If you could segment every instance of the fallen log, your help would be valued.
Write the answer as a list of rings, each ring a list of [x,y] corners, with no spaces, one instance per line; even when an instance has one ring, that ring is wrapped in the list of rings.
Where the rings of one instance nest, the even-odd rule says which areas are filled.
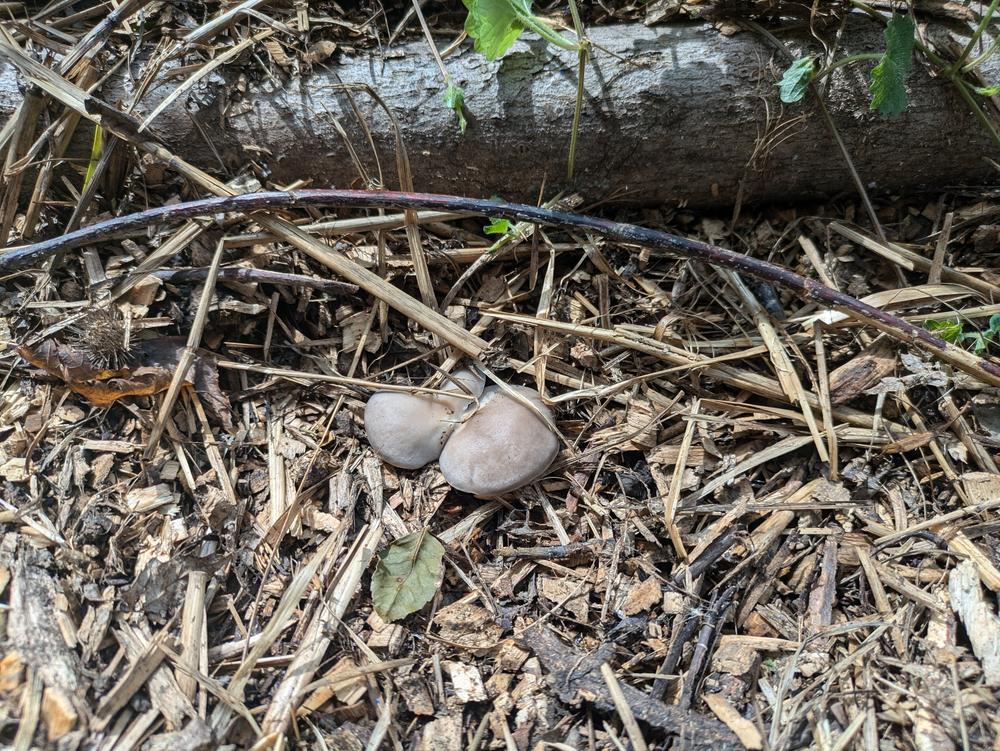
[[[564,179],[576,89],[575,56],[525,34],[504,59],[490,63],[466,45],[445,60],[449,72],[466,93],[467,132],[460,134],[454,113],[443,105],[441,77],[424,40],[410,41],[378,53],[341,57],[306,76],[294,78],[273,65],[275,76],[252,84],[242,93],[232,82],[241,66],[217,71],[170,104],[151,124],[170,149],[202,168],[238,170],[252,159],[278,184],[309,178],[317,186],[364,186],[338,126],[342,127],[370,178],[387,187],[397,186],[393,123],[366,90],[375,93],[393,113],[407,151],[416,190],[534,200],[543,181],[550,196],[557,187],[574,188],[593,200],[608,197],[639,202],[686,202],[693,205],[732,204],[740,193],[747,202],[803,200],[855,190],[845,160],[811,100],[782,108],[774,84],[786,64],[767,41],[749,32],[726,37],[707,24],[656,26],[624,25],[589,29],[595,50],[588,71],[574,182]],[[842,67],[831,76],[826,102],[864,183],[876,191],[909,191],[984,183],[997,174],[988,159],[1000,159],[1000,151],[947,81],[916,65],[909,77],[910,108],[893,120],[868,111],[867,76],[871,63]],[[841,55],[882,49],[882,27],[866,18],[852,18],[843,36]],[[136,111],[143,118],[185,80],[165,70]],[[22,97],[13,67],[5,62],[0,73],[0,115],[9,114]],[[128,101],[132,86],[121,77],[111,80],[98,95],[112,103]],[[990,81],[1000,80],[1000,55],[986,62],[983,73]],[[356,111],[371,131],[376,159]],[[803,44],[792,39],[789,46],[801,52]]]

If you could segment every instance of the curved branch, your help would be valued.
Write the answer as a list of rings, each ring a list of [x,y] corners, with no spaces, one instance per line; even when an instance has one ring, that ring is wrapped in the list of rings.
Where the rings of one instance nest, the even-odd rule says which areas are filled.
[[[109,240],[152,225],[225,212],[245,212],[313,206],[365,207],[404,210],[436,209],[512,219],[559,227],[589,230],[616,242],[668,251],[683,257],[734,270],[785,287],[807,300],[830,307],[880,330],[899,341],[922,349],[985,383],[1000,386],[1000,365],[955,346],[896,316],[777,265],[716,246],[655,230],[595,217],[488,199],[478,199],[447,195],[402,192],[329,189],[307,189],[283,192],[266,192],[205,199],[155,208],[107,220],[46,241],[13,248],[0,255],[0,273],[35,265],[55,252]]]

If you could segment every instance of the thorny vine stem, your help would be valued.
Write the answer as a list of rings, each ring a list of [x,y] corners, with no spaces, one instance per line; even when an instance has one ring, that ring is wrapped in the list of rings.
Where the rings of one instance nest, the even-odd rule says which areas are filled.
[[[588,230],[619,243],[666,251],[682,257],[729,269],[783,286],[809,301],[832,308],[881,330],[900,342],[918,347],[986,383],[1000,386],[1000,365],[955,346],[896,316],[774,264],[713,245],[652,229],[591,216],[496,200],[424,193],[335,189],[306,189],[302,190],[262,192],[204,199],[157,207],[103,221],[56,238],[13,248],[0,254],[0,272],[9,272],[35,265],[54,253],[110,240],[153,225],[223,213],[295,208],[307,206],[331,206],[409,210],[427,210],[436,209],[532,222],[543,225]]]

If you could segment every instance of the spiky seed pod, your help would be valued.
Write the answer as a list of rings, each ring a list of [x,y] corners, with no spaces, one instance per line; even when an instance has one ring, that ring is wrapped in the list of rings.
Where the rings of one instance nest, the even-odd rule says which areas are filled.
[[[131,319],[121,316],[116,308],[96,308],[89,312],[69,328],[73,333],[73,343],[85,353],[93,366],[104,369],[118,370],[128,364],[132,357],[131,326]]]

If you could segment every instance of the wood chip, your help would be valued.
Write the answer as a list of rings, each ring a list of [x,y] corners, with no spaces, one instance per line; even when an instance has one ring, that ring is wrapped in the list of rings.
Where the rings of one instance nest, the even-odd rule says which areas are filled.
[[[44,690],[42,699],[41,710],[42,721],[46,728],[47,739],[51,742],[57,741],[76,727],[79,720],[79,715],[70,698],[67,694],[57,687],[49,687]]]
[[[648,610],[660,602],[662,596],[660,583],[656,578],[651,576],[632,586],[622,606],[622,612],[628,617]]]
[[[721,694],[704,694],[703,699],[712,712],[735,733],[747,751],[757,751],[763,748],[763,737],[755,725],[749,720],[741,716],[737,710]]]
[[[992,686],[1000,686],[1000,619],[994,609],[984,598],[975,565],[969,561],[963,561],[956,566],[949,575],[948,590],[952,607],[963,622],[974,652],[980,661],[986,683]]]
[[[473,666],[465,663],[448,661],[443,664],[449,674],[456,699],[463,704],[471,702],[485,701],[488,697],[479,671]]]

